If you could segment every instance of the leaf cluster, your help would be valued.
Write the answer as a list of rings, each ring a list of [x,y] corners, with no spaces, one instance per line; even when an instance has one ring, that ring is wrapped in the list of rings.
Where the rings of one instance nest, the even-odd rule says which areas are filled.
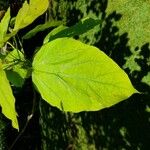
[[[50,104],[58,108],[63,111],[79,112],[84,111],[94,111],[109,107],[127,98],[137,92],[132,85],[126,73],[110,58],[103,52],[97,48],[83,43],[77,40],[73,39],[74,36],[82,34],[100,24],[100,20],[89,18],[85,18],[75,25],[71,27],[66,27],[62,21],[52,21],[37,26],[22,37],[22,40],[31,38],[39,32],[51,27],[55,27],[43,40],[43,44],[36,54],[34,55],[32,63],[26,59],[23,49],[17,49],[10,41],[17,35],[18,31],[26,27],[30,24],[47,10],[49,4],[48,0],[43,0],[41,4],[39,0],[30,0],[30,3],[25,2],[15,18],[10,18],[10,7],[7,11],[0,24],[0,45],[1,49],[0,62],[0,104],[3,114],[12,121],[13,128],[19,129],[15,107],[15,99],[11,89],[11,85],[19,87],[23,85],[25,78],[31,77],[36,90],[40,93],[42,98]],[[8,47],[10,47],[12,51],[7,51]]]

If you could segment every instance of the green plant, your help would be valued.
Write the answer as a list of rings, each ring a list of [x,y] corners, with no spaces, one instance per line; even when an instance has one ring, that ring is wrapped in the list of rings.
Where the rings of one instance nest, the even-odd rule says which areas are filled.
[[[76,35],[79,35],[91,29],[101,22],[98,20],[87,18],[82,20],[77,24],[71,27],[64,26],[62,22],[51,22],[38,26],[26,34],[22,39],[32,38],[38,32],[46,29],[50,27],[56,27],[46,36],[40,49],[35,54],[32,62],[26,59],[23,49],[19,50],[8,40],[15,38],[18,31],[31,24],[34,20],[45,12],[48,6],[48,0],[43,0],[40,6],[39,5],[40,0],[30,0],[29,4],[25,1],[22,7],[15,18],[10,18],[10,9],[8,9],[0,24],[0,46],[2,52],[0,58],[0,104],[4,115],[11,120],[14,128],[19,129],[17,119],[17,114],[15,110],[15,100],[9,82],[15,86],[21,87],[23,84],[25,79],[31,77],[36,90],[40,93],[43,99],[53,106],[55,106],[61,110],[74,112],[87,111],[94,111],[109,107],[127,98],[137,92],[132,85],[126,73],[110,58],[101,51],[95,47],[87,45],[79,41],[72,38]],[[8,52],[7,49],[8,45],[12,51]]]

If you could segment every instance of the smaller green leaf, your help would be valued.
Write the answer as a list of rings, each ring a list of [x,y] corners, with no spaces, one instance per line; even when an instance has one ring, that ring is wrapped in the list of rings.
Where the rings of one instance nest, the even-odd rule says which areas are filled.
[[[32,22],[46,11],[49,5],[49,1],[47,0],[30,0],[30,1],[29,5],[26,0],[23,5],[23,6],[19,11],[16,17],[15,25],[14,30],[15,31],[17,31],[27,26],[32,23]]]
[[[10,8],[8,8],[8,9],[0,23],[0,48],[3,47],[4,43],[6,42],[5,38],[7,31],[10,19]]]
[[[68,28],[58,28],[61,29],[59,33],[57,29],[57,31],[55,35],[53,30],[52,32],[54,33],[49,33],[46,37],[44,41],[45,44],[49,36],[49,40],[48,42],[57,38],[68,37],[73,37],[77,35],[80,35],[94,28],[95,26],[100,25],[100,20],[98,19],[88,18],[86,18],[82,20],[78,23],[73,26],[72,26]]]
[[[3,67],[6,71],[7,77],[10,82],[17,87],[22,87],[22,86],[24,83],[25,79],[29,77],[29,71],[26,66],[25,68],[26,61],[24,57],[23,52],[22,54],[19,50],[15,49],[9,53],[5,58],[3,61]]]
[[[18,87],[22,87],[23,83],[24,85],[24,79],[20,76],[21,75],[16,72],[11,70],[6,70],[5,73],[6,71],[7,78],[9,81],[10,82],[15,86]]]
[[[62,24],[62,21],[53,21],[49,22],[44,23],[46,24],[41,24],[37,26],[33,29],[27,33],[23,36],[23,39],[27,39],[31,38],[37,34],[37,33],[45,30],[52,27],[58,26]]]
[[[8,119],[12,120],[12,126],[17,129],[19,129],[18,124],[17,118],[17,114],[15,110],[15,99],[13,95],[12,91],[6,76],[5,72],[3,71],[1,61],[0,63],[0,105],[2,108],[2,112]]]
[[[59,26],[51,31],[45,38],[43,42],[43,44],[45,44],[54,39],[55,35],[59,34],[60,32],[68,28],[69,28],[69,27],[62,25]]]

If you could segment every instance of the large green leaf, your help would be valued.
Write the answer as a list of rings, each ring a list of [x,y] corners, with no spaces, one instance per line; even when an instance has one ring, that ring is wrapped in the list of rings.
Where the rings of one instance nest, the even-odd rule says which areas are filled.
[[[7,32],[8,27],[10,19],[10,8],[9,8],[6,13],[1,22],[0,23],[0,49],[2,47],[5,41],[5,36]]]
[[[30,0],[30,1],[29,5],[26,0],[23,5],[23,6],[19,11],[16,17],[15,25],[14,30],[15,31],[16,31],[25,27],[32,23],[32,22],[46,11],[48,7],[49,3],[49,1],[47,0]]]
[[[2,112],[5,116],[11,120],[12,120],[12,126],[17,129],[19,129],[18,124],[17,118],[17,114],[15,110],[15,99],[12,93],[12,91],[6,76],[5,72],[3,71],[1,61],[0,64],[0,105],[2,108]]]
[[[52,105],[57,107],[62,110],[67,111],[77,112],[84,111],[90,111],[99,110],[106,107],[109,107],[123,100],[128,98],[133,93],[137,92],[133,87],[128,77],[124,71],[110,58],[101,51],[95,47],[84,44],[76,40],[68,38],[59,38],[48,43],[43,46],[35,56],[33,63],[33,69],[32,78],[35,85],[45,100]]]

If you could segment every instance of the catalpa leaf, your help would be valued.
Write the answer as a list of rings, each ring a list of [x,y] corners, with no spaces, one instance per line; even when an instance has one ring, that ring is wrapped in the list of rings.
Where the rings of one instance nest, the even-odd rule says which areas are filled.
[[[114,61],[101,51],[95,47],[84,44],[76,40],[69,38],[59,38],[48,43],[42,46],[35,56],[33,63],[33,68],[32,79],[36,87],[41,94],[42,98],[50,104],[57,107],[62,110],[67,111],[77,112],[84,111],[92,111],[99,110],[104,108],[109,107],[127,98],[137,91],[133,87],[127,75]]]
[[[29,25],[30,24],[41,15],[47,10],[49,3],[49,1],[47,0],[30,0],[30,1],[29,5],[26,0],[23,5],[23,6],[19,11],[16,17],[15,25],[14,30],[15,31],[17,31]]]
[[[37,33],[45,30],[49,28],[61,25],[63,22],[61,21],[53,21],[49,22],[44,23],[46,24],[41,24],[37,26],[33,29],[27,33],[23,36],[23,39],[27,39],[31,38],[37,34]]]
[[[69,27],[66,27],[62,28],[61,26],[61,30],[57,30],[58,31],[54,33],[53,31],[52,30],[53,34],[51,32],[45,37],[44,42],[45,44],[48,40],[48,42],[57,38],[69,37],[73,37],[77,35],[80,35],[87,32],[88,31],[94,28],[95,26],[100,25],[100,21],[99,19],[95,19],[87,17],[87,18],[82,19],[82,20],[73,26]],[[57,31],[56,30],[54,29],[55,31]]]
[[[0,105],[2,108],[2,113],[8,118],[12,121],[12,126],[17,129],[19,129],[18,124],[17,118],[17,114],[15,110],[15,99],[12,93],[11,86],[10,88],[9,81],[7,79],[5,72],[3,71],[1,61],[0,63]]]
[[[26,0],[23,5],[23,6],[19,11],[16,17],[15,24],[15,26],[12,32],[10,33],[5,35],[4,38],[5,39],[0,40],[0,47],[3,46],[3,43],[10,39],[12,37],[16,35],[19,30],[29,25],[36,19],[46,11],[48,7],[49,3],[49,1],[47,0],[43,0],[41,4],[41,1],[39,0],[30,0],[30,1],[29,5]],[[9,25],[4,25],[1,27],[5,28],[3,26],[7,27]],[[40,6],[39,4],[40,2]],[[10,12],[8,13],[10,14]],[[10,17],[10,15],[8,16]]]
[[[3,67],[6,71],[6,74],[8,79],[14,86],[18,87],[22,87],[26,78],[28,78],[29,72],[25,66],[26,65],[26,61],[24,57],[24,54],[18,50],[16,49],[15,49],[9,53],[5,58],[3,62]]]
[[[15,71],[9,70],[4,71],[6,72],[6,74],[7,78],[12,85],[16,87],[22,87],[24,83],[25,79],[24,81],[24,78],[23,78],[19,75],[20,74]]]
[[[57,27],[52,30],[44,39],[43,44],[45,44],[51,41],[51,40],[55,40],[53,39],[57,38],[57,35],[59,35],[59,33],[63,32],[63,31],[68,29],[69,27],[62,25],[61,25]],[[60,38],[59,36],[58,38]]]
[[[0,48],[3,46],[6,41],[5,38],[7,31],[10,19],[10,8],[8,8],[8,9],[0,23]]]

